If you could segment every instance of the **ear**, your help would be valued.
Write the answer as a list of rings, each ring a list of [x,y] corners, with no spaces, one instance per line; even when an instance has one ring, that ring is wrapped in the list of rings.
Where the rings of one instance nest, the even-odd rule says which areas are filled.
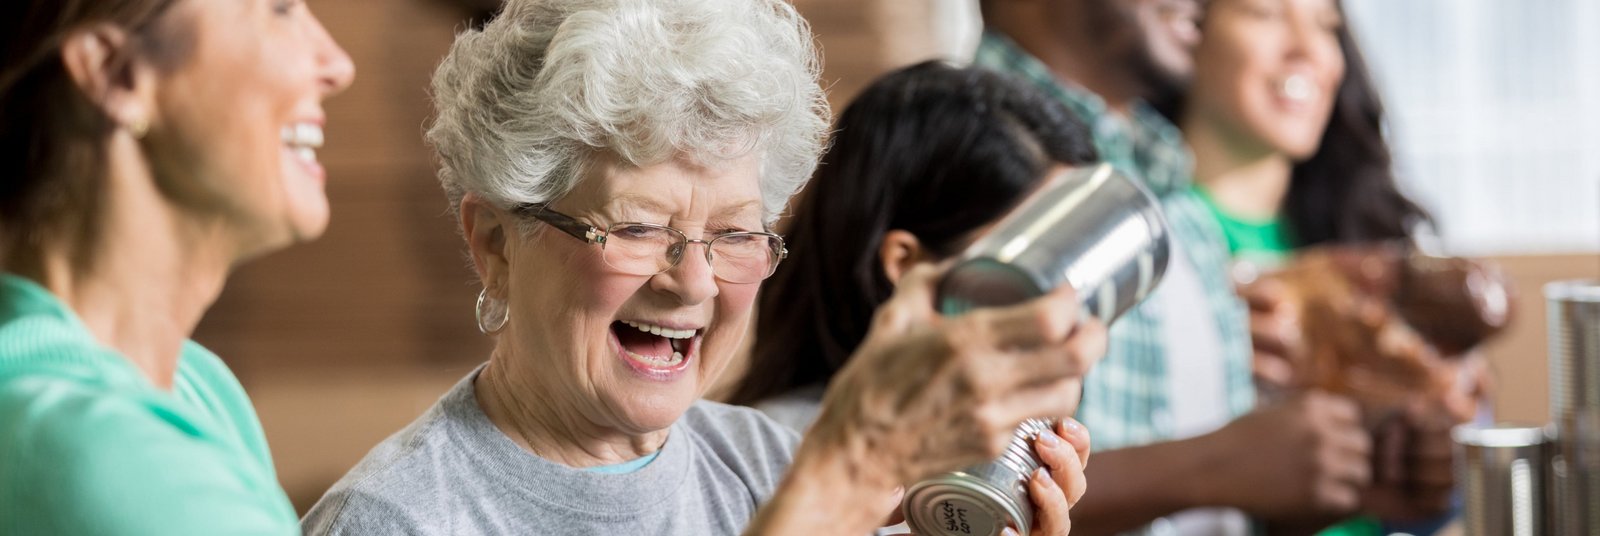
[[[899,279],[914,266],[919,263],[933,260],[915,235],[907,231],[895,229],[886,233],[879,249],[879,259],[889,281],[894,284],[898,284]]]
[[[503,288],[509,274],[509,253],[507,249],[507,235],[516,231],[510,216],[485,200],[473,194],[468,194],[462,199],[459,210],[463,233],[467,241],[476,272],[485,287],[494,290]]]
[[[87,26],[68,35],[61,46],[61,59],[67,73],[85,97],[123,130],[140,137],[149,126],[156,121],[156,86],[159,79],[156,67],[137,54],[133,36],[126,30],[109,22]]]

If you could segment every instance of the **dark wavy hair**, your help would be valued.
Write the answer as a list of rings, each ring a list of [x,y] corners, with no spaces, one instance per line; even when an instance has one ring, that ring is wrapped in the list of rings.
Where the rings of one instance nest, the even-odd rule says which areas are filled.
[[[158,67],[173,68],[188,58],[194,43],[191,27],[168,24],[165,16],[179,0],[14,0],[0,4],[0,100],[0,169],[7,170],[0,180],[0,256],[8,262],[32,253],[44,241],[72,240],[75,269],[87,261],[87,245],[94,240],[92,223],[101,211],[105,165],[104,144],[117,126],[71,78],[61,57],[63,42],[74,33],[94,24],[113,24],[128,31],[134,52],[153,60]]]
[[[1057,164],[1078,165],[1096,160],[1088,127],[1063,106],[1030,84],[980,68],[958,68],[939,62],[925,62],[887,74],[867,88],[839,117],[838,131],[792,220],[787,241],[791,256],[765,285],[759,298],[755,345],[748,371],[729,398],[732,403],[750,404],[810,385],[826,383],[843,365],[865,337],[875,309],[891,295],[893,286],[882,268],[878,251],[886,233],[897,228],[912,233],[935,256],[950,256],[963,246],[972,231],[1003,216]]]
[[[1294,236],[1296,247],[1394,240],[1410,243],[1418,226],[1432,227],[1436,224],[1430,214],[1399,190],[1394,172],[1394,158],[1383,130],[1384,107],[1365,60],[1349,27],[1346,23],[1338,28],[1337,37],[1345,64],[1345,75],[1336,91],[1334,105],[1317,150],[1311,157],[1293,166],[1289,187],[1280,207],[1280,213]],[[1173,122],[1181,122],[1185,109],[1184,95],[1176,94],[1152,103]]]
[[[1421,207],[1399,191],[1394,172],[1393,157],[1383,130],[1384,108],[1365,61],[1347,25],[1342,25],[1337,32],[1346,67],[1345,75],[1337,91],[1334,107],[1317,151],[1310,158],[1293,166],[1290,185],[1281,208],[1281,213],[1298,241],[1296,246],[1390,240],[1410,240],[1417,225],[1434,226],[1433,218]]]

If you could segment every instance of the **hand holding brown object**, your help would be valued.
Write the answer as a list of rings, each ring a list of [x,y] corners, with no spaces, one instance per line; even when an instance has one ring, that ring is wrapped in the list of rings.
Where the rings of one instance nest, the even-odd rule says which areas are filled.
[[[1253,307],[1252,328],[1258,351],[1258,369],[1269,382],[1291,388],[1315,388],[1350,396],[1361,403],[1372,426],[1397,414],[1411,404],[1449,398],[1459,383],[1458,357],[1503,329],[1509,320],[1507,284],[1502,274],[1486,265],[1463,259],[1422,256],[1395,245],[1316,247],[1298,256],[1292,264],[1240,290]]]

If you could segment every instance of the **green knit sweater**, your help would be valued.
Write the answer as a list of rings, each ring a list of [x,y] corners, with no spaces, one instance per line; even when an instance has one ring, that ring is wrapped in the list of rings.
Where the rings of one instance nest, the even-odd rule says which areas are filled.
[[[261,426],[239,382],[216,356],[189,340],[184,344],[171,393],[157,388],[126,358],[97,342],[77,316],[47,290],[27,279],[0,273],[0,534],[230,535],[235,534],[298,534],[296,515],[276,479]]]

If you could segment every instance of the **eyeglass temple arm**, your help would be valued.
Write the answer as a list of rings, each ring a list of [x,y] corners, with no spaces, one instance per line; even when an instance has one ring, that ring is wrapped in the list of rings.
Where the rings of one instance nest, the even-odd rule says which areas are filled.
[[[517,206],[516,210],[530,215],[572,236],[590,243],[599,244],[605,244],[606,236],[600,229],[562,214],[548,210],[543,204],[523,204]]]

